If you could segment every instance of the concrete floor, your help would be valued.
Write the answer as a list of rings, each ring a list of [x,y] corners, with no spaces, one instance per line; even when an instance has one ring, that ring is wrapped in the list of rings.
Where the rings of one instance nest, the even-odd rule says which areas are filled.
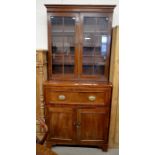
[[[108,149],[108,152],[104,152],[100,149],[99,148],[95,148],[79,147],[73,147],[59,146],[56,146],[52,147],[52,150],[54,151],[59,155],[119,155],[119,149]]]

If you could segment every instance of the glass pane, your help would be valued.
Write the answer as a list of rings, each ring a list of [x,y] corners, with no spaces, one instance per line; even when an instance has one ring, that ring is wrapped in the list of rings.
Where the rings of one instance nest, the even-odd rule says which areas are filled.
[[[75,29],[75,18],[73,17],[65,17],[64,20],[64,32],[70,32],[74,33]]]
[[[99,32],[107,31],[108,27],[108,18],[104,17],[100,17],[96,18],[96,31]]]
[[[63,64],[62,66],[63,58],[63,38],[60,36],[53,36],[52,41],[52,46],[53,44],[52,49],[52,62],[53,66],[52,68],[53,74],[62,74],[63,70]]]
[[[63,28],[62,30],[63,24],[63,17],[51,17],[52,30],[53,34],[55,32],[63,32]]]
[[[86,33],[84,34],[83,47],[83,73],[86,74],[90,75],[94,73],[94,56],[95,48],[94,44],[95,46],[94,34],[92,33]]]
[[[105,31],[107,27],[107,19],[104,17],[84,17],[84,21],[83,44],[83,74],[88,75],[103,75],[104,73],[105,64],[107,51],[107,45],[108,37],[105,33]]]
[[[64,20],[64,31],[65,35],[64,40],[64,51],[65,55],[64,60],[64,74],[73,74],[74,72],[74,62],[75,64],[74,60],[75,46],[74,48],[75,44],[75,18],[73,17],[65,17]]]
[[[84,32],[94,32],[94,30],[96,26],[96,18],[92,17],[85,17],[84,20],[84,26],[83,24],[84,28]]]
[[[53,74],[63,74],[61,75],[68,74],[74,74],[74,69],[75,49],[75,17],[51,17],[52,31],[52,70]]]
[[[94,64],[95,69],[94,70],[95,74],[100,74],[101,76],[104,72],[104,69],[107,51],[107,36],[105,35],[98,35],[96,36],[96,40],[95,55],[95,66]]]

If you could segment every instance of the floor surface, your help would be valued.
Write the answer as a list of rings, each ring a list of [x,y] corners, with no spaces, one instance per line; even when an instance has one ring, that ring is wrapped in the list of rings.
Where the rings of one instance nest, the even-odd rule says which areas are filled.
[[[78,147],[68,147],[62,146],[64,147],[60,146],[56,146],[52,147],[52,150],[54,151],[59,155],[119,155],[119,149],[108,149],[108,152],[104,152],[100,149],[98,148],[94,148]]]

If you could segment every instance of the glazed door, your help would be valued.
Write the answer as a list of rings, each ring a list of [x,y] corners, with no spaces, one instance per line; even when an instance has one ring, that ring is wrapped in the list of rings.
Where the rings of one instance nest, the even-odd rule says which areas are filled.
[[[74,117],[75,113],[72,108],[60,107],[51,107],[49,108],[48,109],[48,115],[47,122],[49,130],[49,133],[48,140],[60,143],[66,142],[64,143],[72,143],[74,141],[75,137],[75,127],[74,123],[75,121]]]
[[[48,28],[49,34],[49,54],[48,58],[50,62],[49,66],[48,67],[50,75],[49,76],[54,79],[57,78],[75,78],[77,75],[77,63],[75,63],[76,59],[77,59],[78,49],[78,36],[77,38],[78,32],[78,26],[79,14],[73,13],[51,13],[48,18],[49,20],[49,24]]]
[[[111,32],[111,17],[108,13],[101,14],[103,13],[82,13],[81,16],[81,22],[82,20],[81,29],[81,45],[82,43],[81,50],[81,73],[81,77],[86,78],[101,78],[105,80],[103,81],[107,81],[108,79],[110,52]]]
[[[90,144],[94,145],[98,144],[99,145],[107,142],[108,136],[109,118],[109,113],[107,109],[97,108],[92,108],[90,109],[79,109],[77,115],[78,115],[77,120],[78,127],[77,131],[79,143],[82,144]]]

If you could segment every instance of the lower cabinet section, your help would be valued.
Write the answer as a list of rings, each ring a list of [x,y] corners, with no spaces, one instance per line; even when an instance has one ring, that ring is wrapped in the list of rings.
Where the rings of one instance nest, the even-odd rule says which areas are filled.
[[[108,84],[100,82],[78,82],[74,81],[70,82],[64,81],[63,82],[57,81],[48,81],[44,83],[45,114],[45,118],[49,129],[47,140],[46,143],[47,147],[51,147],[51,145],[68,145],[91,146],[96,146],[101,148],[105,151],[107,151],[108,145],[109,124],[110,120],[111,95],[112,90],[112,86],[109,82]]]
[[[51,147],[52,144],[61,144],[86,145],[90,145],[102,147],[105,152],[107,149],[108,139],[109,121],[109,117],[110,111],[108,107],[80,107],[76,106],[71,107],[63,106],[56,106],[50,107],[52,106],[47,106],[46,109],[46,122],[49,128],[49,133],[47,141],[47,146]]]

